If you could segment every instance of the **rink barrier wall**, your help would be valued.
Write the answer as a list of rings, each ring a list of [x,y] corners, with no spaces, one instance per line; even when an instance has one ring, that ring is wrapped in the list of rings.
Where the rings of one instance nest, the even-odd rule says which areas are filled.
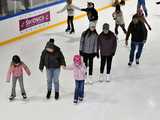
[[[0,46],[4,46],[4,45],[12,43],[18,41],[23,40],[23,39],[36,34],[47,30],[52,29],[59,26],[66,24],[67,21],[66,20],[59,22],[45,27],[29,32],[28,32],[13,38],[6,40],[2,41],[1,43],[0,41]],[[106,5],[102,7],[97,9],[99,12],[104,10],[108,8],[111,8],[112,6],[112,4],[107,4],[109,5]],[[85,12],[84,14],[81,14],[77,16],[75,16],[74,20],[78,20],[86,16]]]

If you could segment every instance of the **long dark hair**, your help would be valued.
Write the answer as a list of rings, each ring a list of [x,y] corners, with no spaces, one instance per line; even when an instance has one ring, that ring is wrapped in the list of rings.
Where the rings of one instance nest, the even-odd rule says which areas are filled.
[[[12,58],[12,60],[11,64],[13,65],[17,64],[21,64],[22,63],[20,57],[18,55],[14,55]]]

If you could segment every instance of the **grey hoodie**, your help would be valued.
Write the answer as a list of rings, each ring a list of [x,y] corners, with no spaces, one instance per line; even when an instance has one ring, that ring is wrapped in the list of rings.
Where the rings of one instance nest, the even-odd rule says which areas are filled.
[[[84,31],[81,36],[80,45],[80,51],[82,51],[84,53],[90,54],[97,53],[97,43],[98,33],[96,31],[92,32],[88,29],[89,30]]]

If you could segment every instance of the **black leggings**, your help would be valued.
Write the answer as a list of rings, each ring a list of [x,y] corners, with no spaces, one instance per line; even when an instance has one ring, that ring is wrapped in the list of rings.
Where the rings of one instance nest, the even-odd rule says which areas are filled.
[[[102,73],[103,75],[104,69],[106,62],[107,60],[107,68],[106,66],[107,70],[107,74],[110,74],[111,69],[112,61],[113,56],[101,56],[101,62],[100,69],[100,73]]]
[[[74,26],[73,22],[74,16],[68,16],[67,21],[68,26],[67,27],[68,30],[74,31]]]
[[[127,33],[126,28],[125,30],[125,25],[124,24],[122,25],[116,24],[115,27],[115,34],[118,35],[118,30],[119,26],[120,26],[125,34]]]
[[[95,56],[95,54],[85,54],[84,52],[83,56],[83,60],[87,68],[88,66],[89,68],[89,75],[92,75],[93,73],[93,60]],[[89,67],[88,65],[89,63]]]

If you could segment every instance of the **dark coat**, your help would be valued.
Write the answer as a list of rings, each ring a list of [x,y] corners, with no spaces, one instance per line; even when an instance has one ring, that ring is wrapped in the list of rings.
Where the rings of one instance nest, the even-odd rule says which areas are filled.
[[[41,55],[41,57],[39,67],[40,70],[43,70],[44,66],[48,69],[51,68],[60,68],[61,65],[65,65],[64,66],[66,65],[64,57],[59,47],[58,47],[53,44],[47,44],[46,48],[44,49]],[[54,49],[54,52],[52,53],[49,52],[45,49],[48,48]]]
[[[89,21],[94,21],[98,20],[98,13],[96,9],[94,8],[86,8],[84,9],[80,9],[83,11],[87,12],[87,14]]]
[[[147,34],[148,32],[143,22],[140,21],[136,24],[135,25],[132,21],[130,24],[128,28],[127,35],[126,34],[126,39],[127,41],[131,33],[132,36],[131,41],[136,42],[143,42],[147,40]]]
[[[100,49],[100,54],[103,56],[109,56],[113,55],[113,57],[116,51],[117,46],[117,42],[116,37],[113,32],[109,31],[108,35],[107,33],[106,35],[103,31],[98,37],[98,45],[97,43],[98,47],[97,45],[98,52]]]

